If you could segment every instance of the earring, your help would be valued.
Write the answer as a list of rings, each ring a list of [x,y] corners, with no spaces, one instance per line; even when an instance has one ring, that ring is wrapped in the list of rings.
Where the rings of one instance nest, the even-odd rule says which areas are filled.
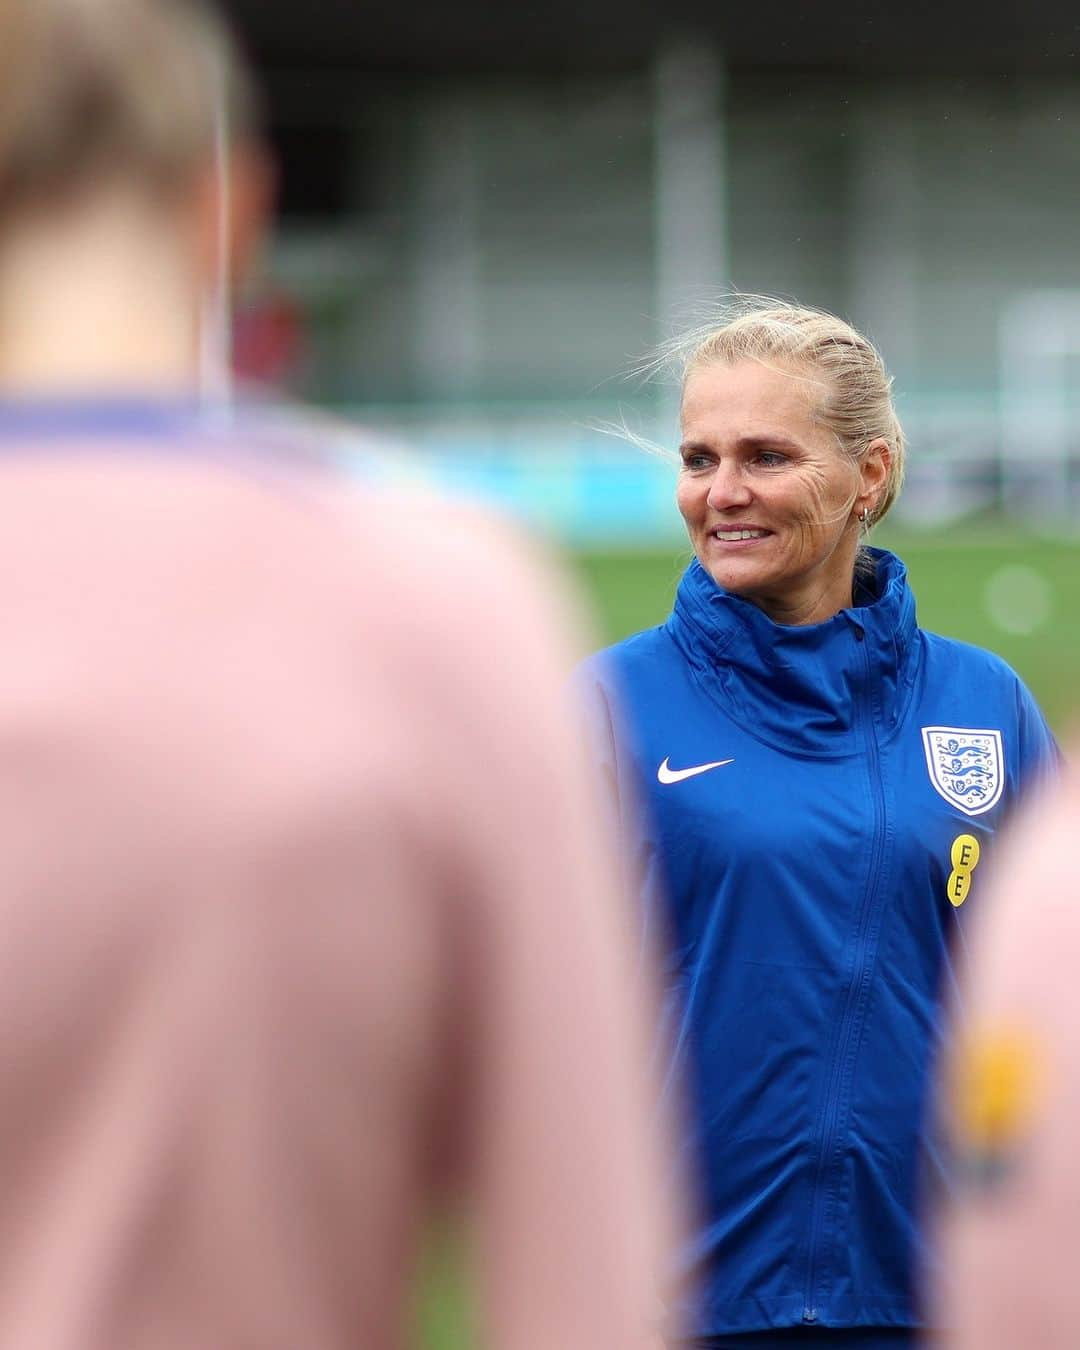
[[[868,516],[868,510],[866,506],[864,506],[859,513],[858,518],[861,523],[865,523]]]

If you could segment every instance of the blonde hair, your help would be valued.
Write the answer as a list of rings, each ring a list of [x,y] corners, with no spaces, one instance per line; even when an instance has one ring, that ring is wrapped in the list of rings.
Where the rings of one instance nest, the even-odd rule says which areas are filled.
[[[891,453],[885,489],[864,527],[868,529],[885,515],[899,494],[904,475],[905,437],[893,404],[892,380],[876,347],[852,326],[828,312],[768,297],[739,295],[731,298],[712,322],[681,337],[668,347],[667,356],[676,360],[683,388],[690,373],[709,363],[733,364],[744,359],[779,365],[819,380],[825,393],[816,414],[836,437],[842,451],[857,465],[873,440],[884,439]]]
[[[213,152],[223,110],[234,140],[253,134],[257,118],[254,92],[223,24],[197,0],[0,0],[0,214],[67,199],[101,179],[122,178],[166,194],[184,188],[193,173]]]

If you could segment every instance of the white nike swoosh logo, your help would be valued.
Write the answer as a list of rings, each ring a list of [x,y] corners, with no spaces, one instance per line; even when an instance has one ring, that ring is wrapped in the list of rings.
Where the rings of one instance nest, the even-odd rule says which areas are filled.
[[[658,781],[663,784],[674,784],[711,770],[735,762],[731,758],[720,761],[716,761],[679,770],[673,770],[669,768],[669,759],[665,758],[657,770]]]

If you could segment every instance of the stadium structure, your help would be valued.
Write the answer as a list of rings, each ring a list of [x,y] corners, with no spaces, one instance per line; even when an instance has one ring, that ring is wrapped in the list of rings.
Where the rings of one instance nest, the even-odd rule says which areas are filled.
[[[840,311],[877,340],[895,374],[913,451],[903,509],[909,520],[940,523],[998,507],[1061,531],[1077,516],[1080,434],[1077,363],[1080,352],[1080,29],[1063,2],[907,7],[877,4],[722,6],[554,0],[542,7],[459,4],[365,7],[315,0],[296,7],[235,0],[230,7],[268,84],[270,122],[283,167],[285,225],[269,270],[303,315],[303,356],[291,377],[300,392],[391,430],[470,483],[498,483],[570,533],[589,524],[649,540],[678,526],[658,504],[666,468],[627,450],[619,505],[605,507],[614,450],[600,428],[622,419],[659,446],[674,442],[671,387],[621,379],[652,348],[730,289],[788,295]]]

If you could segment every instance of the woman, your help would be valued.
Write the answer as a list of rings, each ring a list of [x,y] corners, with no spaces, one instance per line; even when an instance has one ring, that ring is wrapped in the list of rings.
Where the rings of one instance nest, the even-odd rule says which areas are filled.
[[[649,921],[667,927],[668,1090],[688,1102],[684,1160],[699,1176],[700,1222],[680,1272],[697,1290],[673,1310],[680,1333],[693,1344],[717,1347],[834,1344],[864,1349],[905,1344],[918,1320],[911,1291],[919,1243],[913,1215],[917,1174],[934,1156],[919,1136],[925,1088],[938,1025],[937,994],[979,901],[980,863],[1013,799],[1055,762],[1055,744],[1033,700],[1013,671],[989,653],[921,631],[901,560],[860,541],[893,503],[902,480],[904,443],[881,358],[869,342],[838,318],[794,305],[749,300],[685,344],[678,504],[696,555],[680,584],[670,619],[590,660],[584,673],[601,762],[616,791],[621,828]]]
[[[406,1343],[422,1226],[435,1209],[467,1207],[480,1256],[477,1295],[494,1346],[652,1350],[651,1252],[665,1227],[637,1074],[637,1026],[616,895],[564,717],[560,589],[503,529],[415,491],[361,490],[304,456],[265,453],[264,423],[201,416],[199,351],[207,306],[256,241],[262,178],[245,83],[215,17],[187,0],[0,0],[0,877],[0,1344],[7,1350],[157,1350],[177,1346],[386,1350]],[[219,106],[228,86],[233,143],[226,155]],[[492,630],[508,645],[497,667],[488,657]]]

